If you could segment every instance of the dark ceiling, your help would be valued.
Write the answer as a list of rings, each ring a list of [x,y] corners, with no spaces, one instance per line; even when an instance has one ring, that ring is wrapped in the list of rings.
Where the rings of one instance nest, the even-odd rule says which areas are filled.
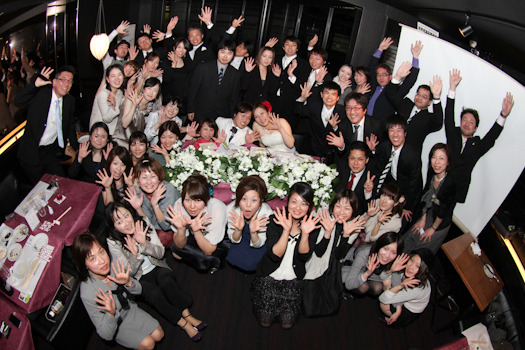
[[[503,66],[509,66],[525,76],[525,68],[523,68],[525,61],[525,1],[521,0],[440,0],[436,1],[424,0],[379,0],[379,1],[408,13],[416,17],[422,22],[439,31],[448,35],[449,39],[454,39],[464,46],[468,46],[471,39],[478,43],[477,48],[480,52],[480,56],[503,68],[509,68]],[[465,13],[470,15],[469,24],[474,28],[474,33],[464,40],[460,35],[458,29],[465,21]]]
[[[477,48],[480,52],[480,56],[484,58],[515,76],[521,81],[525,80],[525,71],[523,67],[525,59],[525,0],[519,0],[433,0],[378,0],[381,2],[415,16],[422,22],[439,31],[447,39],[468,48],[470,38],[478,42]],[[44,0],[0,0],[0,28],[14,18],[23,13],[25,9],[48,2]],[[466,12],[470,15],[470,22],[475,32],[466,39],[461,38],[457,28],[464,23]]]

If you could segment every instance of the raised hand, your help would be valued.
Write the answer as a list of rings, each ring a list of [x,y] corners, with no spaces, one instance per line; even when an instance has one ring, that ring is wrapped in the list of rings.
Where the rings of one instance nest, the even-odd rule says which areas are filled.
[[[440,76],[439,75],[435,75],[434,74],[433,79],[429,84],[434,99],[440,99],[442,88],[442,80]]]
[[[281,125],[279,117],[279,115],[274,113],[275,112],[270,112],[268,113],[269,117],[269,124],[267,128],[271,130],[279,130],[281,129]]]
[[[328,72],[326,66],[322,66],[314,75],[315,75],[315,81],[320,84],[322,84],[326,75]]]
[[[201,14],[199,15],[198,16],[199,19],[207,25],[211,24],[212,10],[210,7],[206,6],[203,8],[201,8]]]
[[[449,72],[450,82],[450,91],[455,91],[460,82],[461,82],[462,78],[460,74],[460,70],[455,68],[451,71]]]
[[[112,175],[110,176],[108,176],[107,170],[104,168],[97,172],[97,177],[100,179],[95,181],[96,183],[101,185],[102,186],[106,189],[110,189],[111,185],[112,184],[114,179]]]
[[[238,215],[233,209],[229,214],[229,222],[233,227],[242,232],[244,228],[245,224],[244,214],[241,210],[241,215]]]
[[[326,140],[327,140],[329,145],[332,145],[337,147],[341,149],[344,147],[344,138],[341,132],[339,132],[339,136],[338,136],[332,132],[331,132],[326,136]]]
[[[513,95],[509,92],[507,92],[502,104],[502,108],[501,115],[505,118],[509,115],[511,111],[514,104]]]
[[[260,140],[260,132],[258,131],[254,131],[250,133],[249,131],[248,131],[245,136],[245,142],[248,143],[253,143]]]
[[[219,143],[224,143],[226,140],[226,135],[227,137],[225,130],[221,129],[220,131],[219,129],[218,135],[215,139],[215,137],[212,137],[213,141]]]
[[[151,26],[149,24],[145,24],[144,26],[143,24],[143,28],[142,32],[148,34],[150,34],[151,30]]]
[[[124,181],[124,182],[128,187],[132,187],[134,185],[133,174],[133,168],[130,168],[129,170],[129,174],[126,174],[125,170],[123,173]]]
[[[294,71],[297,67],[298,63],[297,64],[297,59],[293,59],[292,62],[290,62],[287,68],[287,73],[289,77],[295,76],[293,75]]]
[[[116,99],[114,94],[112,93],[114,92],[110,92],[108,95],[107,100],[110,106],[114,109],[115,109],[116,105]]]
[[[41,71],[38,77],[36,78],[35,83],[35,87],[39,87],[44,86],[50,84],[52,84],[52,82],[53,81],[49,80],[50,74],[54,71],[52,68],[48,67],[44,67]],[[42,79],[40,76],[44,77],[46,79]]]
[[[95,294],[96,298],[94,298],[95,302],[100,305],[96,306],[101,310],[105,310],[111,317],[115,317],[116,308],[112,293],[109,289],[107,294],[100,288],[99,287],[99,292],[95,292]]]
[[[139,256],[138,255],[138,247],[137,247],[135,238],[133,236],[125,234],[124,237],[125,242],[124,247],[128,249],[132,254],[135,257]]]
[[[269,222],[269,219],[267,215],[263,215],[260,217],[258,217],[258,214],[255,214],[250,221],[249,225],[249,229],[251,233],[256,233],[260,231],[261,230],[266,230],[267,226]]]
[[[341,120],[340,119],[338,114],[336,113],[332,113],[331,118],[328,118],[326,119],[327,121],[332,127],[335,131],[337,125],[339,124]]]
[[[384,51],[388,49],[393,43],[393,39],[390,37],[385,37],[381,42],[378,48],[379,50]]]
[[[160,184],[159,184],[155,191],[153,193],[150,200],[152,206],[155,206],[161,199],[165,197],[166,187],[166,185],[162,183]]]
[[[116,30],[119,34],[123,35],[127,33],[127,30],[130,26],[130,22],[125,20],[121,22],[119,26],[117,26]]]
[[[102,153],[105,160],[107,160],[109,155],[109,154],[113,148],[113,144],[114,143],[108,142],[105,149],[102,150]]]
[[[195,121],[193,121],[187,128],[187,134],[192,137],[200,137],[200,134],[196,132],[199,126],[199,124]]]
[[[415,278],[413,275],[412,277],[408,277],[404,279],[401,283],[405,288],[412,288],[416,286],[420,283],[420,280]]]
[[[267,47],[272,47],[272,49],[275,45],[279,41],[277,37],[273,37],[271,38],[266,42],[264,46]]]
[[[379,199],[377,200],[372,200],[372,201],[368,203],[368,209],[367,213],[368,217],[372,217],[376,215],[379,211],[380,210]]]
[[[312,94],[311,89],[312,85],[306,82],[302,85],[300,85],[301,92],[300,99],[298,99],[302,102],[306,101]]]
[[[126,270],[124,262],[117,260],[116,263],[116,269],[114,263],[111,263],[112,270],[115,276],[115,277],[108,275],[107,278],[117,284],[123,285],[129,283],[130,277],[129,278],[130,265],[128,265]]]
[[[150,148],[156,153],[162,154],[164,156],[168,156],[168,152],[164,145],[158,146],[159,145],[154,145]]]
[[[365,94],[371,91],[371,85],[368,83],[366,83],[358,87],[357,92],[363,94]]]
[[[138,47],[134,45],[131,45],[128,51],[129,52],[130,60],[135,60],[139,52]]]
[[[165,39],[166,33],[159,31],[161,30],[157,30],[152,34],[152,38],[159,42]]]
[[[407,62],[403,62],[398,69],[394,77],[396,80],[401,81],[409,75],[412,67],[412,65],[410,62],[406,61]]]
[[[190,224],[191,228],[194,232],[197,231],[206,229],[206,226],[211,222],[212,218],[211,214],[204,214],[205,212],[203,209],[196,217],[192,219]]]
[[[231,26],[235,28],[237,28],[241,26],[245,19],[243,16],[244,15],[242,15],[237,18],[233,20]]]
[[[350,87],[352,84],[351,80],[347,80],[345,81],[339,81],[339,84],[342,92],[344,92],[346,88]]]
[[[364,216],[358,216],[354,218],[354,219],[347,222],[343,222],[343,237],[347,238],[348,237],[356,231],[358,230],[362,230],[367,220],[368,219]]]
[[[374,187],[374,180],[376,176],[377,175],[372,175],[374,176],[370,177],[370,171],[368,171],[366,180],[364,184],[364,188],[366,193],[371,193]]]
[[[135,222],[135,229],[134,238],[140,245],[145,246],[146,242],[146,236],[149,229],[149,225],[146,225],[146,227],[144,227],[144,222],[141,220],[139,220]]]
[[[406,266],[406,264],[410,258],[410,256],[404,253],[403,253],[399,255],[398,255],[394,261],[392,265],[391,270],[393,272],[397,272],[403,270]]]
[[[319,212],[320,218],[320,222],[325,231],[325,233],[331,233],[336,223],[336,220],[331,217],[328,210],[324,208]]]
[[[282,72],[282,70],[278,64],[274,64],[272,67],[272,72],[276,77],[280,77],[280,76]]]
[[[412,217],[412,211],[405,209],[403,209],[402,214],[402,219],[407,219],[405,220],[410,221]]]
[[[190,219],[182,214],[181,204],[177,202],[177,209],[175,210],[170,203],[169,207],[168,205],[166,220],[170,221],[177,229],[180,229],[184,227],[190,223]]]
[[[290,213],[289,212],[286,216],[286,211],[284,207],[280,208],[276,208],[276,210],[274,210],[274,216],[275,214],[274,222],[282,227],[283,227],[283,232],[287,232],[288,234],[291,232],[293,221]]]
[[[419,40],[418,40],[413,44],[411,44],[411,50],[413,57],[414,58],[418,59],[421,52],[423,48],[423,45],[421,41]]]
[[[375,253],[371,255],[373,256],[369,256],[366,266],[368,277],[373,274],[373,273],[379,264],[379,261],[377,257],[377,253]]]
[[[370,150],[371,151],[375,151],[376,148],[379,143],[377,136],[371,132],[370,137],[366,137],[366,143]]]
[[[173,30],[176,26],[179,20],[178,16],[175,16],[171,18],[167,26],[167,34],[172,32]]]
[[[381,211],[378,217],[378,222],[382,224],[388,222],[391,218],[392,217],[392,213],[386,213],[385,211]]]
[[[309,41],[308,46],[308,47],[312,47],[313,48],[318,43],[318,39],[319,39],[317,34],[314,34],[313,38]]]
[[[136,107],[142,101],[143,97],[143,95],[140,95],[132,89],[127,92],[128,98],[133,104]]]
[[[163,69],[159,68],[156,69],[152,72],[151,72],[149,77],[153,78],[160,77],[162,76],[164,72],[163,73]]]
[[[132,187],[128,187],[125,191],[126,195],[125,200],[130,203],[131,206],[136,210],[137,210],[142,207],[143,200],[144,196],[143,192],[139,198],[136,191],[136,190],[134,186],[130,186]]]
[[[88,156],[91,151],[89,148],[90,143],[89,141],[85,141],[79,145],[78,158],[78,162],[81,163],[83,159],[84,159]]]
[[[318,215],[314,216],[314,211],[312,210],[310,214],[310,215],[305,216],[301,221],[300,227],[301,229],[301,233],[305,235],[309,235],[312,231],[321,227],[322,226],[318,224],[322,216]]]
[[[244,59],[245,63],[245,68],[246,72],[250,73],[255,67],[255,62],[254,58],[250,57],[247,57]]]

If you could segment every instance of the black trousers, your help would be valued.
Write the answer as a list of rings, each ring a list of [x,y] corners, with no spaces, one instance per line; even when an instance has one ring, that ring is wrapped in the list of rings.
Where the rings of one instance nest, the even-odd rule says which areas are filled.
[[[167,320],[175,326],[182,316],[182,311],[190,307],[192,303],[192,296],[180,288],[176,280],[174,273],[169,269],[162,267],[155,267],[155,269],[140,278],[140,282],[142,286],[142,296],[149,305],[150,305]]]
[[[217,246],[212,255],[206,255],[199,247],[192,233],[187,238],[187,244],[182,248],[178,248],[174,243],[171,247],[171,251],[181,257],[183,261],[184,261],[200,272],[209,272],[212,268],[217,269],[223,266],[229,248],[226,242],[220,242]]]
[[[19,158],[20,163],[32,184],[36,184],[45,173],[66,177],[66,174],[59,158],[63,154],[63,150],[58,146],[57,142],[50,145],[38,147],[38,151],[39,163],[36,165],[28,163],[23,159]]]

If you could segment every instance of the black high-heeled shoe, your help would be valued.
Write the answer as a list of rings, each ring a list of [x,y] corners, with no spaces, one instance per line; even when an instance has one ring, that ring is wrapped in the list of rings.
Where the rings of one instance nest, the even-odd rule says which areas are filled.
[[[196,330],[201,331],[203,330],[207,327],[207,323],[203,321],[200,321],[202,322],[198,324],[200,325],[194,326],[193,326]],[[191,313],[185,316],[181,316],[185,319],[186,319],[191,316]]]
[[[194,342],[197,342],[201,340],[202,339],[202,335],[198,332],[193,336],[189,338]],[[186,323],[182,326],[178,325],[185,331],[186,331],[184,327],[188,324],[188,321],[186,319]],[[193,328],[197,330],[194,326]]]

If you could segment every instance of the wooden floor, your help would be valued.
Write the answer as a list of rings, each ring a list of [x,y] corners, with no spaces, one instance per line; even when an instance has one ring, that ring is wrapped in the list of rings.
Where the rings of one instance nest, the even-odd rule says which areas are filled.
[[[195,316],[208,322],[208,328],[202,332],[203,338],[199,343],[193,343],[182,330],[168,323],[150,308],[141,304],[144,308],[160,321],[165,333],[165,338],[158,344],[157,349],[303,349],[383,349],[387,350],[402,349],[431,349],[455,339],[451,329],[436,334],[431,331],[431,318],[433,307],[430,305],[417,321],[402,330],[389,329],[379,319],[377,299],[368,298],[343,300],[338,315],[314,319],[303,318],[290,330],[283,330],[277,323],[267,330],[259,326],[252,314],[249,289],[254,276],[245,274],[228,266],[212,275],[198,273],[184,264],[172,262],[179,282],[195,298],[191,311]],[[86,349],[122,349],[119,345],[102,341],[94,332]],[[453,315],[437,307],[436,326],[443,325]],[[37,349],[50,349],[41,338],[35,341]]]

